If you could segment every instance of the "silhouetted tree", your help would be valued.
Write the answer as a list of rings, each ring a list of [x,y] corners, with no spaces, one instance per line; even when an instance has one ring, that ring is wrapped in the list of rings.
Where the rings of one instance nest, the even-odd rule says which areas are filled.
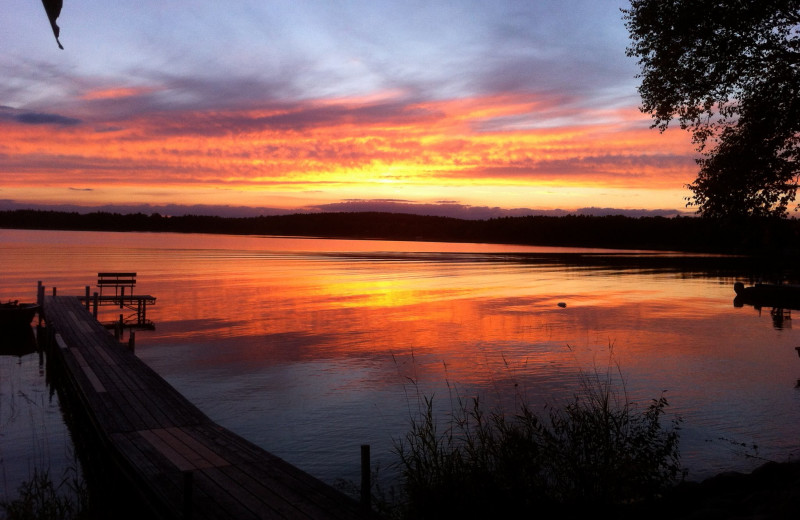
[[[795,200],[800,172],[800,22],[800,0],[632,0],[630,9],[623,9],[623,16],[632,42],[627,51],[628,55],[640,59],[642,111],[652,115],[655,127],[665,130],[672,119],[677,118],[682,128],[692,132],[693,140],[703,155],[697,179],[687,186],[694,192],[688,203],[707,216],[753,215],[764,216],[786,216],[789,205]]]

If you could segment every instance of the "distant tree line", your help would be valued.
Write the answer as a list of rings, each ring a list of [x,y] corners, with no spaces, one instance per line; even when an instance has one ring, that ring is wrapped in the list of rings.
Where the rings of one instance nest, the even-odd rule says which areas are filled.
[[[800,244],[800,221],[771,218],[710,219],[691,217],[563,216],[528,216],[473,220],[394,213],[366,212],[317,213],[239,218],[191,215],[181,216],[164,216],[157,214],[80,213],[36,210],[0,211],[0,228],[103,231],[130,231],[295,236],[337,238],[496,243],[549,246],[669,250],[717,253],[745,253],[798,255]]]

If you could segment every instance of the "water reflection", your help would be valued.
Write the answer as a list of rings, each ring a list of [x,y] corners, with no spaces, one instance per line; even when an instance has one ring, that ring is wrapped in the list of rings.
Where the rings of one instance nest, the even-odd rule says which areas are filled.
[[[59,479],[69,470],[74,470],[77,466],[69,433],[62,419],[59,401],[52,388],[48,379],[45,354],[37,349],[36,339],[31,326],[3,327],[0,331],[0,500],[11,500],[17,498],[17,490],[23,481],[29,480],[35,471],[48,471],[54,480]]]
[[[797,448],[781,421],[761,414],[765,402],[797,411],[795,395],[785,395],[785,380],[796,381],[780,358],[780,345],[790,339],[769,337],[762,324],[730,312],[730,282],[637,267],[626,269],[598,265],[520,262],[516,259],[436,258],[429,254],[377,259],[328,256],[277,257],[237,255],[234,269],[216,263],[196,268],[197,278],[187,279],[179,294],[160,293],[159,329],[143,356],[207,406],[210,414],[259,443],[317,474],[333,478],[354,461],[358,443],[372,442],[376,456],[390,460],[391,440],[402,436],[417,394],[438,395],[446,412],[452,387],[467,395],[484,393],[502,403],[522,392],[534,403],[553,402],[574,391],[579,372],[606,364],[610,344],[625,373],[632,399],[650,399],[666,389],[675,410],[687,417],[686,461],[707,474],[737,459],[724,448],[712,448],[722,436],[757,440],[777,453]],[[166,303],[189,290],[189,302],[174,307]],[[758,420],[758,429],[742,423],[742,413]],[[330,447],[338,437],[341,448]]]
[[[782,284],[757,284],[751,287],[747,287],[741,282],[737,282],[734,286],[735,295],[734,307],[752,306],[760,313],[764,307],[770,308],[770,315],[773,322],[773,326],[777,329],[791,329],[791,310],[800,310],[800,285]]]
[[[483,395],[490,402],[507,404],[522,395],[538,407],[567,398],[576,390],[580,370],[606,369],[611,349],[625,376],[630,399],[648,401],[666,390],[672,411],[685,417],[682,450],[695,479],[728,469],[745,470],[758,462],[733,453],[723,438],[759,445],[762,458],[783,458],[800,450],[793,424],[800,424],[800,394],[794,390],[798,370],[792,349],[799,342],[790,329],[774,330],[770,317],[731,307],[732,284],[751,268],[745,259],[611,252],[551,250],[466,244],[431,244],[246,237],[81,233],[32,238],[5,235],[11,274],[2,290],[31,291],[40,275],[63,294],[80,294],[98,271],[138,271],[137,290],[159,298],[147,315],[157,323],[156,331],[137,334],[137,354],[215,420],[327,481],[341,477],[358,480],[359,445],[372,444],[373,459],[385,467],[392,459],[392,440],[403,436],[421,395],[434,395],[439,410],[447,413],[454,395]],[[64,260],[55,263],[47,243],[58,239]]]

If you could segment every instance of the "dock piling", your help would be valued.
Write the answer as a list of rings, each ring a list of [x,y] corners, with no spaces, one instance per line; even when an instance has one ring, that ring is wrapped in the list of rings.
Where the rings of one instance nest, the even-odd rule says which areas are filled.
[[[183,471],[183,511],[185,520],[191,520],[192,516],[193,504],[193,471]]]
[[[361,506],[367,509],[371,509],[371,482],[370,445],[366,444],[361,446]]]
[[[37,281],[37,303],[40,307],[38,313],[37,311],[38,317],[38,324],[40,328],[43,321],[43,309],[45,290],[42,281]]]

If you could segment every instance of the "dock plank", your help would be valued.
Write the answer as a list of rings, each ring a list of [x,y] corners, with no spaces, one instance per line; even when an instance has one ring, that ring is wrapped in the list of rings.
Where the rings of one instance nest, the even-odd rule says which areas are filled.
[[[188,429],[174,427],[170,427],[156,432],[156,434],[173,444],[179,445],[193,455],[192,460],[200,467],[207,467],[224,466],[231,465],[228,461],[200,440],[192,435]]]
[[[110,457],[130,479],[156,514],[164,518],[182,517],[186,513],[185,480],[191,481],[190,507],[192,519],[342,519],[375,518],[355,501],[328,485],[215,423],[136,356],[95,319],[78,297],[45,296],[43,310],[48,329],[52,327],[56,354],[61,358],[70,383],[107,448],[113,452]]]

